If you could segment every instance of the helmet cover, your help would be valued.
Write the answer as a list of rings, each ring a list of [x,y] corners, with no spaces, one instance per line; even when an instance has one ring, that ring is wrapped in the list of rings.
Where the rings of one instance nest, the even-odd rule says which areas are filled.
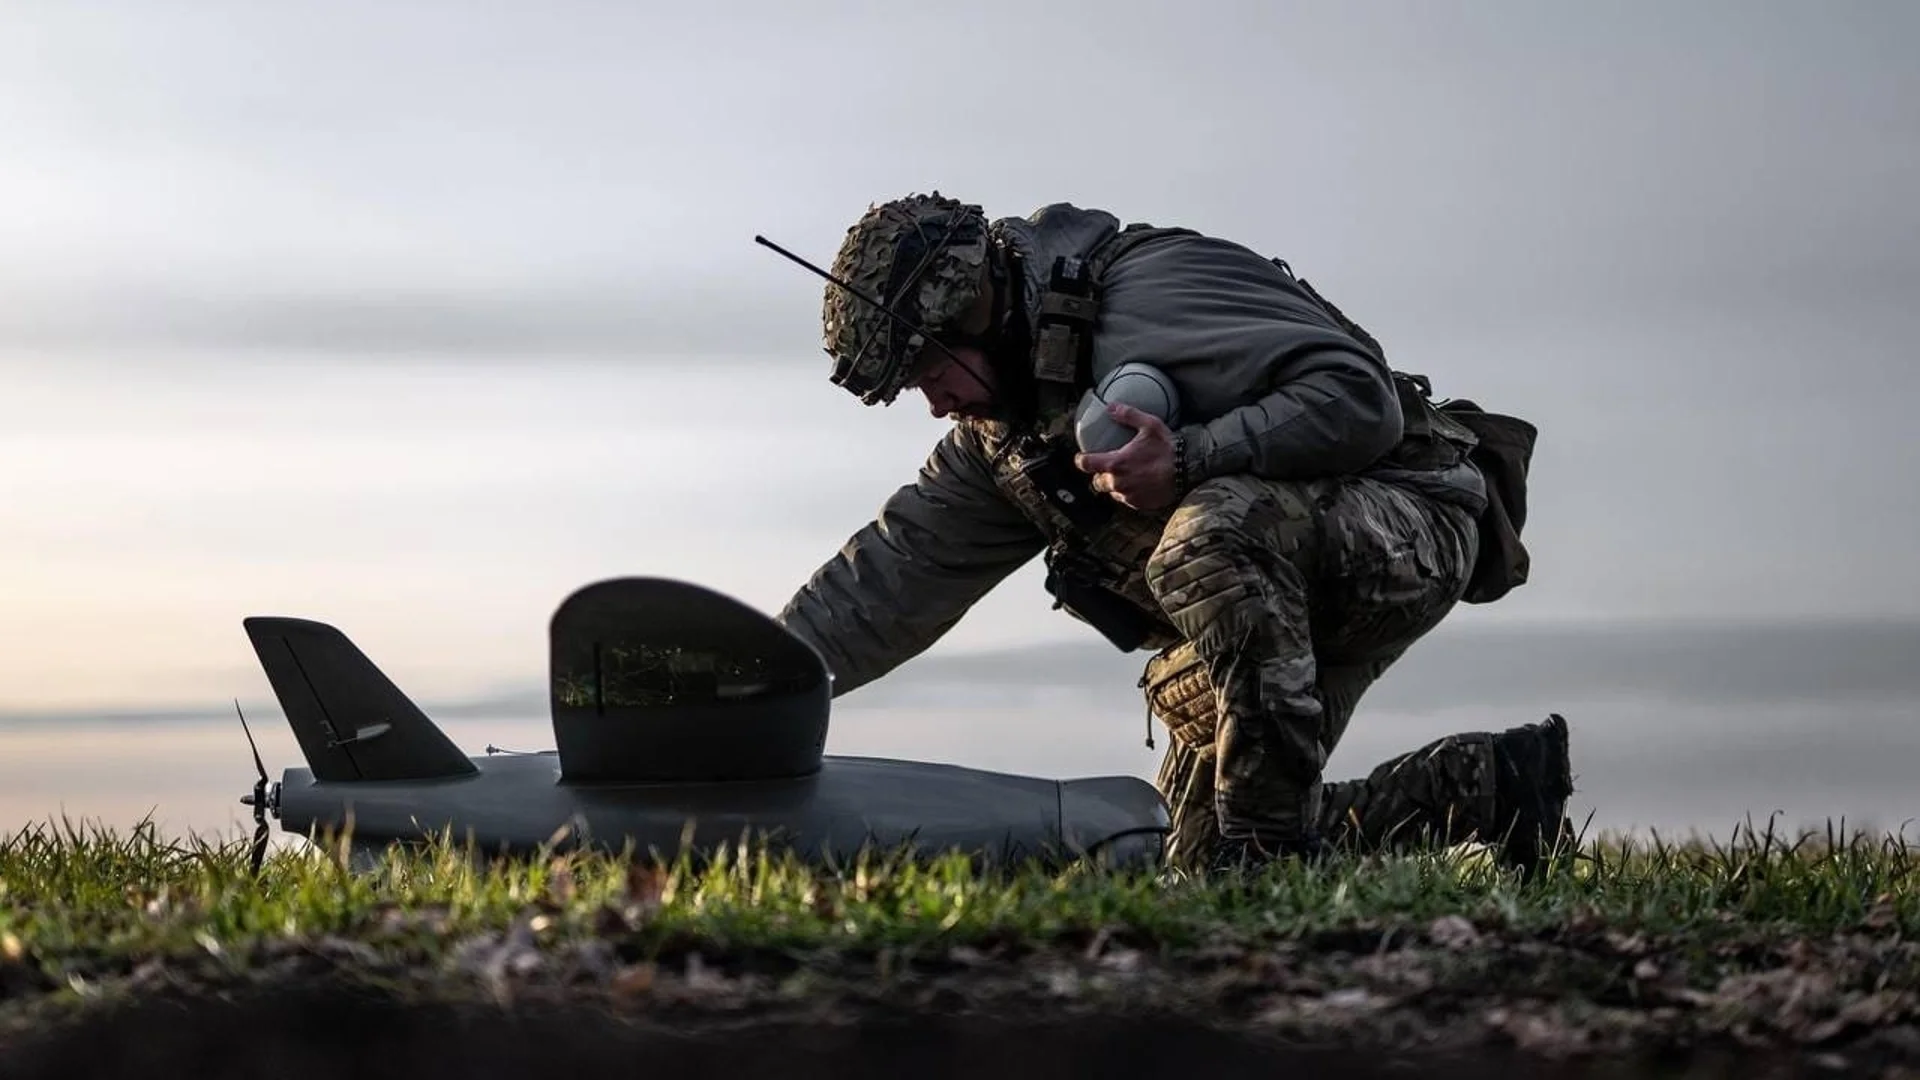
[[[935,334],[972,306],[979,294],[990,241],[983,209],[936,193],[910,196],[871,206],[846,234],[832,267],[834,276],[868,298],[864,299],[835,283],[826,285],[822,315],[824,347],[835,362],[831,381],[860,397],[864,404],[890,403],[915,373],[913,363],[928,339],[920,331]],[[875,307],[868,299],[880,302],[887,310]]]

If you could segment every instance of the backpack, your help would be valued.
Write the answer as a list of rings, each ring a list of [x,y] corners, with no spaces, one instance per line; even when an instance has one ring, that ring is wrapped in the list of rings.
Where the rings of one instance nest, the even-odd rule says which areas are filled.
[[[1475,565],[1462,598],[1467,603],[1487,603],[1498,599],[1529,579],[1530,555],[1520,536],[1527,516],[1527,477],[1537,433],[1536,426],[1520,418],[1482,410],[1474,401],[1453,399],[1434,406],[1476,434],[1478,442],[1468,453],[1469,460],[1480,470],[1486,482],[1488,501],[1478,520],[1479,547]]]
[[[1488,411],[1469,399],[1454,399],[1433,403],[1428,377],[1393,371],[1395,384],[1419,388],[1413,395],[1402,393],[1402,405],[1434,410],[1469,430],[1477,439],[1466,455],[1484,476],[1488,503],[1477,520],[1478,552],[1462,601],[1481,605],[1497,600],[1529,579],[1530,555],[1520,536],[1527,517],[1528,474],[1538,432],[1535,424],[1514,416]],[[1272,260],[1349,333],[1385,363],[1385,352],[1376,339],[1323,297],[1281,259]]]

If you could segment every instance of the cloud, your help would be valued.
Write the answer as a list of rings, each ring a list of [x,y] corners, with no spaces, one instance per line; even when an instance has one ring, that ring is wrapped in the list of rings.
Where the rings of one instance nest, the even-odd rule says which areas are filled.
[[[201,350],[236,361],[280,353],[329,353],[349,361],[357,355],[370,361],[398,354],[468,363],[493,361],[523,364],[573,355],[622,363],[672,360],[696,354],[708,362],[819,355],[818,288],[785,278],[778,291],[735,282],[609,278],[559,285],[470,288],[439,284],[425,276],[411,280],[371,281],[354,288],[295,282],[276,288],[238,280],[189,291],[161,282],[120,284],[79,297],[43,291],[34,303],[32,286],[0,312],[0,343],[20,349],[80,348],[85,349]]]
[[[1446,627],[1419,642],[1367,695],[1366,708],[1402,712],[1535,706],[1551,712],[1558,702],[1634,702],[1656,707],[1821,705],[1912,706],[1920,701],[1920,621],[1846,620],[1711,623],[1691,621]],[[887,678],[839,699],[836,709],[874,710],[936,705],[947,708],[986,708],[997,701],[1030,704],[1038,697],[1097,703],[1141,702],[1135,681],[1149,654],[1121,654],[1102,642],[1043,642],[1021,649],[932,650]],[[544,688],[534,683],[421,703],[431,714],[456,718],[536,716],[547,712]],[[3,719],[66,715],[70,712],[0,713]],[[114,715],[161,717],[166,710],[134,711]]]
[[[1872,322],[1920,289],[1920,147],[1906,103],[1920,94],[1920,74],[1896,48],[1920,19],[1910,5],[1854,5],[1846,15],[1721,3],[1647,14],[1489,3],[1470,14],[1221,4],[1197,10],[1128,5],[1032,10],[1012,3],[878,20],[856,7],[801,12],[746,2],[729,16],[562,5],[569,15],[449,15],[355,4],[167,12],[51,13],[0,49],[0,81],[15,167],[0,183],[0,343],[417,351],[466,356],[815,351],[819,283],[750,243],[759,230],[823,261],[867,200],[938,186],[1014,215],[1059,198],[1110,207],[1125,218],[1194,225],[1288,257],[1395,340],[1483,337],[1515,324],[1581,333],[1619,322],[1727,321],[1776,312]],[[1021,78],[978,81],[972,61],[987,53]],[[1077,117],[1071,126],[1036,122],[1043,101]]]
[[[1920,621],[1870,620],[1715,622],[1687,621],[1577,624],[1448,625],[1419,642],[1367,695],[1368,708],[1411,712],[1536,705],[1549,712],[1557,701],[1630,702],[1677,707],[1810,704],[1884,707],[1920,703]],[[1003,700],[1030,703],[1037,698],[1140,701],[1135,681],[1149,654],[1123,654],[1099,641],[1050,641],[1016,649],[937,649],[838,701],[835,707],[865,710],[931,705],[978,708]],[[530,681],[462,695],[421,698],[430,714],[457,718],[545,715],[547,698],[540,684]],[[200,713],[154,707],[87,710],[94,717],[163,719]],[[8,722],[81,715],[73,710],[17,710],[0,714]]]
[[[1420,642],[1368,693],[1365,708],[1404,711],[1532,706],[1547,713],[1560,702],[1637,702],[1651,707],[1773,705],[1792,703],[1895,705],[1920,703],[1920,621],[1836,620],[1717,622],[1688,620],[1566,624],[1446,625]],[[847,695],[850,707],[883,708],[968,701],[978,696],[1087,693],[1106,701],[1141,701],[1134,683],[1146,656],[1120,654],[1095,642],[922,657],[892,678]]]

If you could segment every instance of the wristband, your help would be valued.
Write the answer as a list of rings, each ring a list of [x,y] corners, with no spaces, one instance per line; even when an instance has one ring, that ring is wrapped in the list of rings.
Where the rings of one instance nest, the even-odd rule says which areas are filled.
[[[1173,480],[1177,494],[1183,495],[1193,486],[1190,471],[1191,463],[1188,458],[1188,443],[1185,433],[1176,432],[1172,438],[1173,454]]]

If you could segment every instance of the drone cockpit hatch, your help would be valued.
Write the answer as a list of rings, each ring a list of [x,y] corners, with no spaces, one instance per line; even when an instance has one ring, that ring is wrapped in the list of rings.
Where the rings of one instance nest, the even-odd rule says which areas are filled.
[[[550,623],[550,698],[561,775],[570,782],[681,782],[788,778],[815,773],[821,766],[831,700],[830,676],[818,654],[763,613],[721,593],[681,581],[656,578],[623,578],[595,583],[573,593],[557,609]]]

